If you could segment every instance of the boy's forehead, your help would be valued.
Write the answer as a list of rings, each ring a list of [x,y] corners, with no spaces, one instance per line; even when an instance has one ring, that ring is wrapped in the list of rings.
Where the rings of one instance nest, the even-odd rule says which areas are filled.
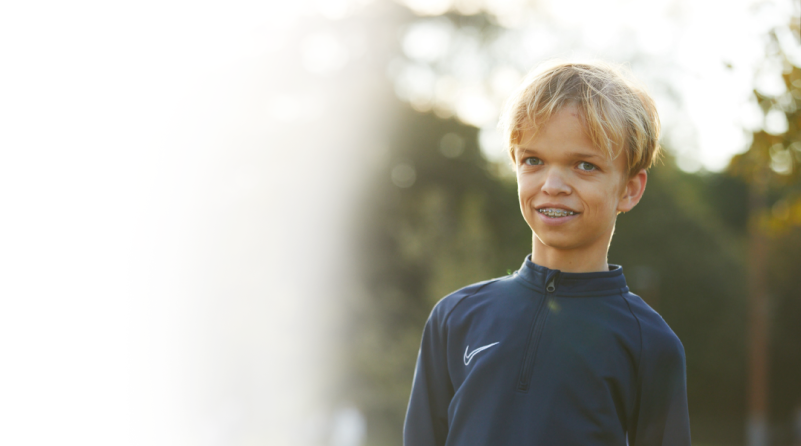
[[[512,144],[513,150],[516,152],[531,151],[536,151],[548,149],[556,149],[560,152],[570,152],[568,153],[578,152],[600,156],[608,158],[607,152],[601,149],[594,144],[590,143],[578,145],[569,143],[552,145],[539,141],[536,136],[525,139],[521,138],[520,142]]]
[[[578,153],[595,156],[611,160],[608,153],[597,146],[590,137],[588,132],[583,128],[576,128],[572,129],[572,135],[550,135],[552,139],[556,139],[559,143],[552,147],[553,141],[543,141],[543,134],[547,123],[538,128],[531,126],[524,127],[521,129],[516,142],[512,144],[514,152],[535,151],[553,148],[557,148],[559,152]],[[583,133],[582,138],[584,143],[576,144],[574,138],[569,137],[575,135],[575,131]],[[549,147],[543,147],[546,143]],[[564,141],[564,145],[560,143]]]
[[[582,110],[576,104],[565,104],[553,112],[546,120],[538,123],[529,116],[520,121],[517,129],[515,141],[511,141],[514,152],[527,149],[536,149],[537,144],[544,134],[548,134],[549,139],[566,140],[577,134],[585,141],[582,145],[582,152],[595,154],[607,160],[612,161],[618,158],[624,151],[621,146],[612,151],[600,147],[597,140],[593,138],[590,126]]]

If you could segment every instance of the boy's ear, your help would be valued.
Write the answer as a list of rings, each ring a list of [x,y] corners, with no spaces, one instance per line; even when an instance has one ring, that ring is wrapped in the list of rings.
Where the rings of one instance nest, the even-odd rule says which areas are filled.
[[[618,204],[617,209],[618,212],[627,212],[634,208],[641,198],[645,189],[647,181],[647,173],[645,169],[642,169],[626,181],[623,192]]]

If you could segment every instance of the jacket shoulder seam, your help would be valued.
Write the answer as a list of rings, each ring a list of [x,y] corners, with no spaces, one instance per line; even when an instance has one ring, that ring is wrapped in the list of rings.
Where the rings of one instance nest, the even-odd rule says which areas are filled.
[[[644,340],[642,324],[639,318],[634,311],[629,301],[621,290],[620,295],[632,316],[637,323],[640,341],[639,352],[637,360],[636,377],[636,387],[635,392],[636,398],[631,420],[627,420],[627,445],[629,438],[629,432],[635,436],[637,435],[636,429],[636,425],[638,422],[638,413],[640,409],[641,393],[641,388],[644,378],[642,371],[642,365],[644,350]],[[636,438],[631,440],[636,442]],[[634,431],[630,431],[633,427]]]
[[[446,325],[450,316],[453,312],[462,302],[468,298],[473,296],[486,286],[499,280],[501,280],[499,278],[487,280],[470,293],[463,296],[454,304],[452,308],[448,310],[448,311],[443,318],[441,324],[443,328]]]
[[[641,367],[644,351],[643,345],[644,341],[642,325],[639,318],[633,310],[628,300],[621,291],[620,295],[627,307],[629,311],[637,323],[640,341],[638,358],[637,367],[637,372],[638,378],[641,374]]]

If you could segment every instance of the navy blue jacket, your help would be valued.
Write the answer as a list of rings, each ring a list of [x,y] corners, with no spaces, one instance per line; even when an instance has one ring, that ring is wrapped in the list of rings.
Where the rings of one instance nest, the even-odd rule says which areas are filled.
[[[612,445],[616,446],[691,445],[686,390],[685,357],[682,344],[663,319],[639,297],[629,292],[621,266],[610,265],[610,272],[566,273],[533,264],[528,256],[519,271],[505,277],[470,285],[439,300],[425,325],[404,427],[404,446],[573,446]]]

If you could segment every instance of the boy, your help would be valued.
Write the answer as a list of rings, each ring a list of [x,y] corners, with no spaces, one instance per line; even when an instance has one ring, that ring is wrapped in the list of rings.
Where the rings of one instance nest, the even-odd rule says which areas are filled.
[[[449,446],[690,445],[690,435],[686,393],[685,360],[683,345],[661,317],[628,289],[621,266],[606,263],[617,214],[633,209],[644,193],[648,169],[658,154],[659,121],[652,98],[613,67],[600,63],[584,64],[562,63],[548,65],[529,76],[511,99],[501,120],[510,155],[515,165],[521,211],[533,234],[533,250],[513,275],[470,285],[443,298],[433,309],[424,330],[404,428],[405,446]]]

